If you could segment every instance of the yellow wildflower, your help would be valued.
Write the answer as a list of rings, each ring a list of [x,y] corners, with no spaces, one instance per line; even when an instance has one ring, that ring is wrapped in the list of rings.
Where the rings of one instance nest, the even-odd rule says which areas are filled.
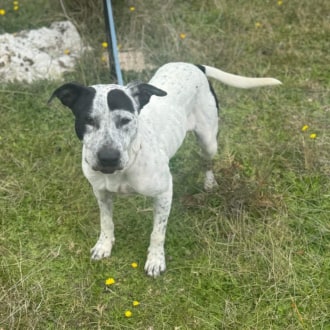
[[[18,11],[19,10],[19,6],[18,5],[14,5],[13,9],[14,11]]]
[[[138,267],[138,263],[134,262],[131,264],[132,269],[133,268],[137,268]]]
[[[308,130],[309,128],[309,126],[308,125],[304,125],[301,129],[303,132]]]
[[[317,136],[317,134],[316,133],[312,133],[311,135],[310,133],[310,137],[311,139],[315,139]]]
[[[108,278],[107,280],[106,278],[105,284],[108,286],[113,285],[115,282],[114,278]]]
[[[280,6],[284,3],[283,2],[282,0],[278,0],[278,3],[277,1],[278,6]]]
[[[106,42],[102,42],[102,47],[106,49],[107,47],[108,49],[108,43]]]
[[[135,9],[135,6],[130,6],[129,9],[131,12],[135,11],[136,7]]]
[[[0,9],[0,15],[3,16],[7,13],[6,12],[5,9]]]
[[[255,25],[256,28],[260,28],[262,25],[260,22],[256,22]]]
[[[104,54],[103,54],[101,58],[101,60],[103,63],[107,63],[108,59],[108,56]]]
[[[130,310],[126,310],[125,313],[125,317],[129,318],[132,317],[132,312]]]
[[[180,33],[179,37],[180,35],[180,39],[182,39],[182,40],[186,38],[186,34],[184,33]]]
[[[65,49],[64,52],[65,55],[70,55],[70,50],[69,49]]]
[[[136,300],[132,302],[132,304],[135,308],[136,307],[140,305],[140,302]]]

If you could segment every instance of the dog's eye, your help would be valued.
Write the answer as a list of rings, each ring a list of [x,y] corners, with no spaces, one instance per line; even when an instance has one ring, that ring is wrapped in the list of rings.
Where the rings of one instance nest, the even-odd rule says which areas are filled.
[[[91,117],[86,117],[85,122],[87,125],[94,126],[96,125],[95,120]]]
[[[119,125],[117,126],[122,127],[128,124],[131,120],[130,118],[121,118],[119,122]]]

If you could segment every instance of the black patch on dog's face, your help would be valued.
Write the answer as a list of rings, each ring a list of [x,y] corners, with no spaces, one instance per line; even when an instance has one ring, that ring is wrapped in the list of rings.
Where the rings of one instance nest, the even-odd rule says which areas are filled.
[[[126,94],[126,93],[121,90],[117,89],[114,89],[109,92],[107,96],[108,108],[109,106],[110,111],[117,110],[125,110],[134,113],[134,107],[132,101]]]

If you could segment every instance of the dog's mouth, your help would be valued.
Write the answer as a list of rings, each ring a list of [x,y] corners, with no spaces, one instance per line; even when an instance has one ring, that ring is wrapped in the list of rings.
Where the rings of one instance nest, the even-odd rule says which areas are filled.
[[[105,166],[106,165],[97,164],[93,166],[91,166],[91,165],[85,157],[86,164],[87,162],[92,169],[92,170],[103,173],[104,174],[113,174],[114,172],[123,170],[124,167],[120,165],[110,166],[111,165]]]
[[[112,174],[117,171],[119,171],[123,169],[122,167],[104,167],[97,166],[93,167],[94,172],[95,171],[98,171],[104,174]]]

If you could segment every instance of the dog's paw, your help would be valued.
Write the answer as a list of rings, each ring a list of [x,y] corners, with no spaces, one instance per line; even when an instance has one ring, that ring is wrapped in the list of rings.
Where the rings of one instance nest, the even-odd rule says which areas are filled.
[[[144,269],[148,276],[156,277],[158,276],[166,270],[165,256],[163,251],[150,251],[148,254],[147,260]]]
[[[217,181],[216,180],[212,171],[211,170],[207,170],[209,171],[206,171],[204,183],[204,190],[207,191],[211,191],[217,187],[218,185]]]
[[[95,260],[99,260],[103,258],[109,257],[111,254],[112,247],[114,242],[114,240],[107,240],[103,238],[100,238],[94,247],[90,250],[91,254],[91,258]]]

